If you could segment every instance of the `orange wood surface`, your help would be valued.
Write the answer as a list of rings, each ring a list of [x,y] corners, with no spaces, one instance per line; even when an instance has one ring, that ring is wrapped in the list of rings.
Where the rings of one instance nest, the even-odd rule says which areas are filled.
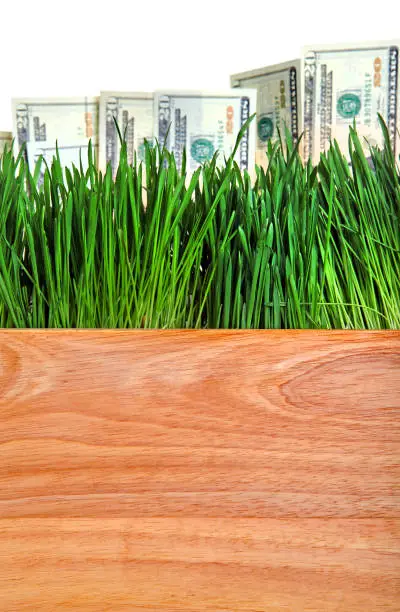
[[[0,331],[0,612],[69,610],[227,612],[299,611],[400,612],[400,332],[202,331]]]

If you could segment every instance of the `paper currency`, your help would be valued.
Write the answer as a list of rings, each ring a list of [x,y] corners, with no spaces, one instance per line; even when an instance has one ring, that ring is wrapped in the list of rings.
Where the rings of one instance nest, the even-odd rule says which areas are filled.
[[[28,158],[30,165],[31,172],[41,155],[49,167],[51,165],[53,157],[55,157],[57,152],[55,143],[47,141],[42,141],[40,142],[27,142],[26,146],[28,154]],[[87,165],[87,158],[88,154],[87,147],[83,147],[80,143],[76,145],[70,145],[59,148],[60,160],[63,166],[71,169],[72,163],[80,169],[80,161],[82,161],[82,165],[85,169]],[[42,168],[42,175],[44,172],[44,168]]]
[[[383,146],[382,134],[378,121],[378,112],[382,115],[388,126],[393,151],[398,152],[398,139],[396,134],[399,118],[399,51],[400,41],[383,43],[355,45],[316,46],[304,48],[302,62],[302,86],[304,93],[304,135],[303,150],[305,160],[311,158],[314,163],[318,162],[320,154],[328,148],[330,139],[336,139],[341,149],[347,151],[348,147],[349,125],[355,123],[366,152],[368,148],[364,136],[371,145]]]
[[[301,116],[302,107],[301,100],[300,77],[301,60],[297,59],[292,61],[232,75],[231,80],[231,87],[252,88],[257,88],[257,131],[256,160],[257,164],[265,166],[267,162],[266,157],[266,151],[268,143],[271,139],[275,141],[279,138],[278,127],[283,141],[285,137],[285,125],[290,130],[295,143],[298,139],[302,129]]]
[[[224,163],[224,157],[229,157],[233,151],[239,131],[245,122],[256,110],[257,91],[253,89],[232,89],[224,92],[176,91],[155,91],[154,108],[154,131],[159,143],[174,153],[177,166],[181,167],[183,149],[186,148],[187,162],[187,170],[191,173],[204,162],[210,160],[216,151],[218,151],[218,163]],[[241,140],[235,159],[241,169],[253,170],[255,161],[255,122],[253,121]]]
[[[27,157],[31,172],[34,166],[34,159],[40,146],[43,149],[49,162],[49,155],[55,153],[55,147],[57,142],[61,162],[63,166],[74,164],[79,167],[81,154],[83,167],[87,168],[88,162],[87,153],[89,140],[91,140],[95,155],[98,155],[98,98],[92,97],[80,98],[52,98],[44,99],[20,98],[12,100],[13,132],[18,148],[27,143]]]
[[[120,145],[120,139],[115,124],[116,120],[122,136],[126,139],[127,147],[128,163],[133,165],[135,152],[139,161],[143,159],[145,139],[151,144],[153,140],[153,93],[104,92],[100,94],[100,120],[99,139],[100,143],[99,152],[99,166],[104,172],[108,162],[111,166],[114,176],[119,163]]]
[[[0,154],[2,154],[4,150],[5,146],[7,146],[7,149],[10,150],[12,142],[12,136],[11,132],[0,132]]]

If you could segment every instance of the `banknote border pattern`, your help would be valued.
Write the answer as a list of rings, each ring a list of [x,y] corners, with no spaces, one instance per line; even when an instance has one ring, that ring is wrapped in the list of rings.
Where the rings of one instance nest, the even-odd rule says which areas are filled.
[[[248,127],[244,134],[240,143],[240,166],[241,170],[248,169],[249,167],[249,129]],[[240,101],[241,119],[241,129],[245,123],[248,119],[250,115],[250,98],[246,96],[242,97]]]
[[[289,71],[290,96],[291,114],[291,131],[292,137],[295,143],[297,143],[299,136],[299,125],[298,114],[299,110],[298,105],[297,78],[297,70],[293,65]]]
[[[313,130],[314,100],[315,100],[316,74],[316,52],[310,52],[304,59],[304,157],[306,161],[313,156],[313,140],[312,136]]]
[[[398,94],[398,82],[399,60],[399,48],[392,45],[389,49],[388,83],[388,100],[387,123],[390,140],[394,154],[396,154],[397,118]]]

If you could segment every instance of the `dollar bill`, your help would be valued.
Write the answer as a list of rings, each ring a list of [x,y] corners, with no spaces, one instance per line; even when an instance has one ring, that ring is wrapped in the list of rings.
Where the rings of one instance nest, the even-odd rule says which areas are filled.
[[[12,136],[11,132],[0,132],[0,154],[2,154],[4,150],[5,146],[7,146],[7,149],[10,150],[12,143]]]
[[[257,126],[256,159],[257,164],[266,166],[266,151],[268,142],[278,140],[279,131],[284,142],[285,137],[285,126],[290,130],[294,142],[298,140],[302,126],[301,117],[302,106],[301,101],[301,81],[300,77],[301,67],[300,59],[231,75],[231,86],[243,88],[257,88]]]
[[[37,161],[42,158],[46,163],[42,163],[40,169],[38,176],[38,185],[40,186],[43,182],[44,174],[46,166],[50,167],[53,159],[58,153],[62,167],[71,170],[74,164],[79,170],[81,163],[84,170],[88,166],[88,150],[89,144],[83,147],[82,143],[71,144],[62,148],[50,141],[26,142],[27,157],[29,161],[29,167],[32,174],[35,169]]]
[[[95,156],[98,156],[98,114],[99,100],[95,97],[80,98],[52,98],[44,99],[20,98],[12,100],[13,133],[18,148],[26,143],[27,159],[30,167],[34,165],[34,158],[38,146],[44,148],[49,156],[50,151],[54,151],[57,142],[62,165],[69,165],[73,163],[78,167],[81,159],[84,169],[88,164],[87,152],[89,143],[91,140]]]
[[[354,45],[312,46],[303,48],[302,67],[302,87],[304,94],[304,137],[303,146],[304,158],[317,162],[321,153],[327,149],[331,139],[336,139],[343,152],[348,150],[349,127],[355,121],[357,129],[366,152],[368,152],[367,140],[371,146],[383,146],[382,132],[378,120],[378,113],[382,115],[388,126],[391,145],[394,152],[398,152],[399,100],[399,53],[400,41],[392,42]]]
[[[224,157],[228,157],[232,154],[240,129],[246,121],[256,110],[257,93],[255,89],[232,89],[224,92],[178,91],[155,91],[154,131],[160,143],[173,153],[178,167],[181,167],[184,147],[187,155],[187,170],[191,173],[204,162],[210,160],[216,151],[218,153],[218,164],[224,163]],[[255,162],[255,125],[254,120],[245,132],[235,156],[236,161],[241,169],[253,171]]]
[[[128,163],[134,164],[135,152],[139,161],[143,160],[145,139],[152,145],[153,139],[153,93],[101,92],[100,98],[99,161],[99,166],[104,172],[107,164],[111,165],[113,175],[115,175],[119,162],[120,148],[120,140],[115,122],[117,122],[121,135],[125,139],[127,146]]]

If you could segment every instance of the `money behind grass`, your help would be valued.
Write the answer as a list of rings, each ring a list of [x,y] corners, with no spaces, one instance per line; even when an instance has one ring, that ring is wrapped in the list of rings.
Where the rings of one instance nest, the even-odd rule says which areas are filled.
[[[205,162],[210,161],[216,153],[219,166],[233,153],[239,132],[247,120],[256,110],[257,91],[253,89],[233,89],[219,92],[189,91],[155,91],[154,108],[154,132],[160,143],[173,153],[178,168],[182,167],[184,149],[186,149],[186,168],[190,175]],[[253,174],[255,162],[255,125],[254,120],[243,135],[234,158],[241,170],[247,170]]]
[[[139,161],[144,161],[144,144],[145,140],[153,144],[153,94],[144,92],[131,93],[125,92],[108,91],[101,92],[100,99],[99,144],[99,168],[105,171],[107,163],[111,165],[113,176],[115,176],[119,161],[121,146],[119,131],[127,146],[128,163],[133,164],[136,156]]]
[[[279,139],[279,132],[284,142],[285,139],[285,126],[290,132],[295,143],[297,141],[302,128],[301,115],[302,109],[300,83],[300,60],[296,59],[289,62],[274,65],[231,75],[231,87],[252,88],[257,88],[257,128],[256,163],[265,168],[267,163],[266,155],[268,144],[271,140],[274,142]]]
[[[91,140],[96,157],[98,145],[98,97],[76,97],[74,98],[16,98],[12,100],[13,134],[18,148],[25,144],[27,152],[27,161],[32,172],[39,151],[44,153],[48,162],[55,151],[57,144],[61,162],[63,166],[73,163],[78,167],[81,160],[85,169],[88,163],[87,159],[88,145]]]
[[[304,94],[304,130],[303,151],[305,160],[311,158],[314,163],[318,162],[320,154],[328,149],[330,141],[336,139],[342,151],[347,149],[349,128],[355,122],[360,140],[367,154],[369,150],[367,142],[372,146],[383,146],[383,137],[378,118],[378,113],[385,119],[393,152],[399,152],[399,143],[397,131],[399,124],[399,53],[400,41],[394,42],[324,46],[309,46],[304,48],[302,60],[302,86]]]

